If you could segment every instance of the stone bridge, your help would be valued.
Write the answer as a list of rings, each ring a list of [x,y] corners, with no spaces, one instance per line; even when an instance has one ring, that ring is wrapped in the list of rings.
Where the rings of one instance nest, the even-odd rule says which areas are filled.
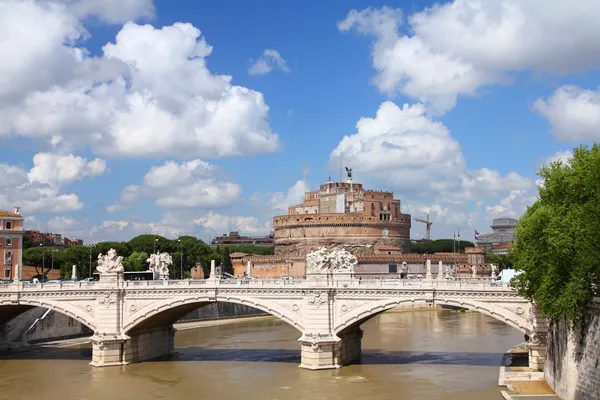
[[[89,327],[94,333],[91,339],[93,345],[92,366],[122,365],[167,356],[174,352],[174,323],[187,313],[212,302],[230,302],[254,307],[283,320],[298,330],[301,353],[301,367],[309,369],[322,369],[335,368],[358,361],[360,357],[362,332],[359,325],[380,313],[398,306],[411,305],[430,307],[447,305],[464,308],[482,313],[505,322],[530,337],[530,367],[541,369],[545,356],[545,343],[548,326],[545,318],[540,315],[533,304],[521,297],[510,286],[483,279],[462,281],[443,279],[432,280],[430,275],[423,281],[393,279],[387,280],[360,280],[347,273],[307,271],[307,279],[294,281],[276,280],[223,280],[215,278],[213,265],[210,279],[189,280],[124,281],[122,271],[109,271],[101,274],[99,282],[91,282],[28,284],[18,283],[0,285],[0,324],[31,307],[42,307],[63,313]]]

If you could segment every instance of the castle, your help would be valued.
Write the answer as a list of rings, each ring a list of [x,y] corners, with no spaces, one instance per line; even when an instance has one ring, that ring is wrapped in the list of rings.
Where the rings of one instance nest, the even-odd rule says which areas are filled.
[[[391,251],[406,253],[410,251],[410,239],[411,215],[401,213],[401,201],[394,198],[393,192],[365,190],[362,184],[352,182],[351,170],[349,170],[347,182],[325,182],[317,191],[305,193],[304,203],[288,207],[288,215],[273,217],[275,256],[302,256],[323,246],[341,245],[355,254],[372,253],[378,248],[385,248]]]
[[[235,277],[250,276],[258,278],[305,277],[306,272],[306,254],[325,246],[329,248],[342,246],[357,256],[356,275],[367,278],[378,278],[399,277],[403,270],[406,275],[417,277],[426,273],[425,262],[428,258],[433,266],[433,273],[446,272],[448,267],[456,277],[467,277],[472,275],[471,266],[475,265],[481,274],[490,274],[490,268],[484,261],[484,249],[478,248],[466,249],[466,254],[450,253],[440,253],[425,255],[410,253],[410,239],[411,215],[401,213],[401,201],[394,198],[393,192],[365,190],[362,184],[352,182],[351,169],[347,168],[348,177],[346,182],[333,182],[329,180],[320,186],[319,190],[305,193],[304,201],[300,204],[289,207],[287,215],[273,217],[274,243],[274,255],[255,255],[243,253],[230,253]]]

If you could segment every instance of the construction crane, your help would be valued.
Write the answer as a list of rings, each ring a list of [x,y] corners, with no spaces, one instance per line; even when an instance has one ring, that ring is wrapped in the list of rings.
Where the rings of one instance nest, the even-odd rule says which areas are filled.
[[[429,220],[429,214],[427,214],[426,219],[416,218],[415,216],[415,221],[421,222],[425,224],[426,224],[426,240],[431,240],[431,226],[433,223],[433,222]]]

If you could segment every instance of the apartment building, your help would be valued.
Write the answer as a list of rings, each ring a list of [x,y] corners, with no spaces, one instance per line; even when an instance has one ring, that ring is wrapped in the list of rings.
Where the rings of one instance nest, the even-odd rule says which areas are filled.
[[[0,210],[0,273],[2,273],[2,278],[7,279],[14,279],[16,267],[22,265],[23,243],[23,238],[24,232],[23,225],[24,219],[20,213],[20,208],[16,207],[12,212]]]

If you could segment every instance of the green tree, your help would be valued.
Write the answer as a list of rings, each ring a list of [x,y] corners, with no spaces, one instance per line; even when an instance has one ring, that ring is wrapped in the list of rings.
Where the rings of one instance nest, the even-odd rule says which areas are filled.
[[[94,245],[93,249],[95,256],[96,260],[99,253],[106,255],[111,248],[115,250],[119,256],[128,257],[132,252],[127,242],[121,242],[107,241],[105,242],[99,242]]]
[[[124,258],[123,263],[124,267],[126,271],[143,271],[147,269],[146,261],[148,258],[148,254],[144,252],[132,252],[128,257]]]
[[[454,241],[453,239],[437,239],[439,240],[423,241],[411,244],[411,251],[415,253],[424,254],[430,254],[442,252],[450,252],[459,250],[461,253],[465,253],[465,248],[470,247],[475,247],[474,243],[467,241],[462,240],[458,241]]]
[[[222,257],[222,264],[221,262],[222,267],[222,271],[226,273],[233,274],[233,267],[232,262],[230,256],[229,248],[225,247],[223,250]]]
[[[513,268],[513,262],[511,254],[507,255],[503,254],[485,253],[485,262],[494,264],[498,265],[499,269],[500,270]]]
[[[165,252],[170,253],[177,250],[178,248],[175,243],[178,241],[173,241],[161,236],[153,234],[144,234],[133,238],[127,242],[128,246],[132,251],[143,252],[150,254],[156,251]]]
[[[580,320],[593,296],[599,294],[600,276],[600,248],[597,241],[600,236],[600,145],[594,144],[591,148],[583,147],[575,148],[573,157],[565,164],[559,161],[553,163],[548,167],[542,167],[539,173],[543,182],[539,189],[539,200],[531,206],[520,220],[516,230],[516,243],[512,252],[516,269],[524,271],[516,279],[515,284],[520,293],[537,302],[544,313],[553,318],[566,316],[573,321]]]
[[[24,236],[23,239],[23,250],[31,248],[35,246],[32,239],[28,236]]]

